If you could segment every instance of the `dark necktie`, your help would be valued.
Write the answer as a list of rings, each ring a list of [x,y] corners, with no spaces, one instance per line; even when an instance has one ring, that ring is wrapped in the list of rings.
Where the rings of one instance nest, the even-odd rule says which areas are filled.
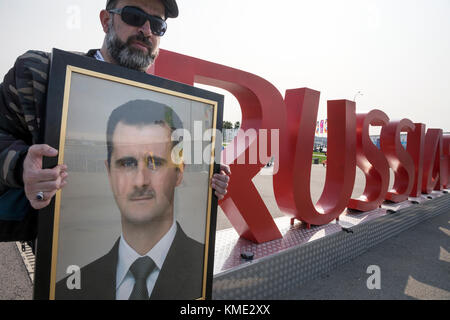
[[[149,294],[147,289],[146,280],[149,275],[155,267],[155,263],[149,256],[145,256],[140,258],[136,259],[129,269],[135,278],[135,282],[134,287],[130,296],[128,300],[149,300]]]

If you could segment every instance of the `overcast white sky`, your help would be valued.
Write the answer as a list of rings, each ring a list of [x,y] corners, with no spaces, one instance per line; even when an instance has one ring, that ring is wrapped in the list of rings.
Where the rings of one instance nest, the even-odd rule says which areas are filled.
[[[162,48],[251,72],[268,80],[284,94],[286,89],[308,87],[321,92],[319,119],[326,118],[326,100],[353,99],[358,90],[363,93],[356,98],[358,112],[377,108],[383,110],[392,119],[406,118],[450,132],[450,0],[316,0],[312,1],[294,0],[179,0],[180,18],[168,20],[168,30],[161,43]],[[17,56],[29,49],[50,50],[54,47],[66,50],[84,51],[101,46],[104,35],[97,16],[107,0],[0,0],[0,14],[2,49],[0,53],[0,73],[2,77],[13,64]],[[240,121],[240,111],[233,97],[226,95],[224,120]]]

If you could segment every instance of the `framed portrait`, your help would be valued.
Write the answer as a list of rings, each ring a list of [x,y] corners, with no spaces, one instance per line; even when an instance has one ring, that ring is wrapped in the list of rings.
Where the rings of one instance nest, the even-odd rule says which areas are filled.
[[[152,299],[211,299],[217,200],[210,183],[213,173],[218,172],[222,145],[221,137],[224,97],[219,94],[76,54],[54,49],[52,53],[45,120],[45,136],[42,141],[58,150],[58,157],[44,159],[43,168],[53,168],[59,165],[67,165],[67,185],[56,193],[50,205],[39,212],[39,230],[37,243],[34,299],[98,299],[107,300]]]

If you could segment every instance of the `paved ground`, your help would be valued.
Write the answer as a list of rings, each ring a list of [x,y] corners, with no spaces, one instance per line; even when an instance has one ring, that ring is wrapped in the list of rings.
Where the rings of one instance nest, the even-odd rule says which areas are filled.
[[[353,300],[364,299],[407,299],[434,300],[441,299],[450,300],[450,211],[417,225],[389,239],[369,250],[355,259],[341,266],[319,279],[309,282],[283,298],[286,299],[316,299],[320,300],[337,299]],[[367,285],[368,278],[374,275],[373,271],[367,272],[367,268],[374,265],[378,266],[380,271],[380,289],[368,290]],[[373,284],[375,280],[368,282]]]
[[[20,254],[15,243],[0,243],[0,300],[17,300],[32,299],[32,284],[25,267]]]

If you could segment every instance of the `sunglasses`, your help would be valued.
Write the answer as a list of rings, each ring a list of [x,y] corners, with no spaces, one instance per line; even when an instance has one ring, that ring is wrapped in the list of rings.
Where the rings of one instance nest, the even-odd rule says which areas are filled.
[[[161,18],[157,16],[150,15],[146,13],[140,9],[136,7],[128,6],[118,9],[112,9],[108,10],[108,12],[120,15],[123,21],[129,25],[137,27],[141,27],[145,24],[147,20],[149,20],[152,33],[157,36],[163,36],[167,29],[167,25],[166,21]]]

